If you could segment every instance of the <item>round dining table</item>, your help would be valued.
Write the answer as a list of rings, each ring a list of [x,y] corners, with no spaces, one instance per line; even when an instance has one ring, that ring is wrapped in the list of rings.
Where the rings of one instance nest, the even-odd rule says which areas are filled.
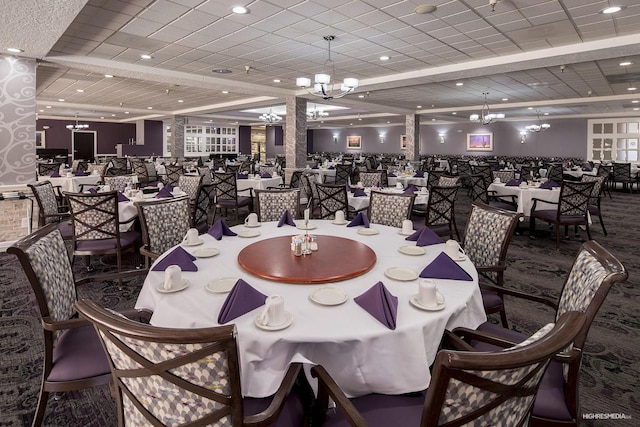
[[[199,246],[181,246],[189,253],[207,255],[194,260],[198,271],[181,273],[188,282],[186,289],[170,293],[163,292],[164,272],[149,270],[135,307],[153,310],[150,324],[162,327],[193,328],[218,326],[218,316],[228,295],[215,285],[222,282],[233,283],[239,278],[266,296],[279,295],[284,298],[285,309],[292,317],[292,322],[285,329],[267,330],[256,321],[264,306],[252,310],[228,322],[236,325],[243,395],[254,397],[268,397],[276,391],[290,363],[321,364],[328,370],[349,397],[373,393],[397,394],[425,390],[430,382],[429,366],[433,363],[444,331],[457,327],[476,328],[486,320],[475,267],[468,259],[458,263],[472,278],[468,281],[434,279],[444,300],[437,311],[420,310],[409,300],[418,293],[419,273],[444,250],[444,243],[423,247],[425,254],[415,255],[415,242],[406,240],[397,228],[373,224],[367,229],[361,226],[350,227],[327,220],[312,220],[309,224],[313,229],[304,231],[289,225],[277,226],[277,222],[264,223],[250,229],[241,224],[232,228],[239,236],[224,236],[219,240],[206,233],[200,236]],[[292,283],[281,278],[274,278],[254,268],[269,270],[268,262],[254,262],[247,268],[247,250],[251,254],[252,247],[257,250],[268,250],[269,259],[312,266],[316,275],[325,262],[343,264],[337,270],[358,272],[335,277],[330,282],[312,283],[296,280]],[[390,329],[355,302],[354,298],[374,287],[379,282],[398,299],[395,329]],[[298,257],[292,256],[290,244],[279,244],[275,250],[272,242],[306,234],[317,237],[318,251]],[[320,298],[321,292],[344,294],[344,301]],[[356,249],[352,252],[340,251],[346,240]],[[327,252],[340,252],[340,256],[327,257]],[[349,268],[363,265],[361,257],[366,257],[365,268]],[[327,274],[337,271],[333,266],[327,266]],[[171,250],[158,259],[154,265],[161,261]],[[300,227],[304,220],[295,220]]]

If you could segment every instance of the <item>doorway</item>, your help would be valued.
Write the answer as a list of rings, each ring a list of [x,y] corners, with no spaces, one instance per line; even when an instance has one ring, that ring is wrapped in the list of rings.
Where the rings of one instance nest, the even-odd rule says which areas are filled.
[[[96,137],[96,131],[72,131],[72,160],[85,160],[89,162],[94,162],[96,154],[96,148],[97,144]]]

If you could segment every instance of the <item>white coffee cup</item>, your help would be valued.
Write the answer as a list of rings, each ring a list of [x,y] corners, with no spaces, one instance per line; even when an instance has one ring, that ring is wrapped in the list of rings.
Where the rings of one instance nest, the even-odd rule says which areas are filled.
[[[275,178],[279,177],[278,176],[278,173],[275,171],[272,172],[272,177]]]
[[[501,181],[499,177],[496,177],[493,182],[499,184],[497,183],[501,183]]]
[[[257,226],[258,224],[258,218],[256,213],[251,213],[246,217],[245,221],[245,225],[252,226]]]
[[[521,182],[519,185],[520,188],[524,188],[528,186],[527,182]]]
[[[401,189],[403,188],[403,186],[401,182],[397,182],[396,184],[396,188]]]
[[[413,231],[413,222],[411,221],[412,220],[406,219],[402,221],[402,233],[405,234],[411,234]]]
[[[173,189],[172,193],[176,194],[177,193],[181,193],[181,191],[180,187],[176,186],[174,186]]]
[[[421,187],[420,189],[420,193],[422,194],[426,194],[427,192],[427,188],[425,187]]]
[[[66,177],[73,177],[73,173],[71,172],[67,172],[66,175]]]
[[[106,184],[102,186],[102,191],[107,192],[111,191],[111,189],[110,185],[106,185]]]
[[[157,187],[160,191],[164,186],[165,185],[161,182],[160,181],[157,185]]]
[[[448,256],[454,260],[459,260],[465,256],[465,254],[463,250],[460,246],[458,242],[450,239],[446,241],[445,246],[445,252]]]
[[[364,187],[362,181],[358,181],[356,185],[358,187],[362,188]]]
[[[339,210],[335,212],[335,222],[336,222],[340,223],[345,221],[345,216],[344,211],[340,210]]]
[[[181,275],[182,271],[179,265],[169,265],[165,270],[164,289],[169,290],[182,284],[182,280]]]
[[[421,279],[419,283],[418,300],[421,305],[427,308],[435,308],[443,302],[442,298],[439,294],[435,282],[431,280],[427,279]]]
[[[189,244],[194,244],[198,243],[198,239],[199,233],[197,229],[195,228],[190,228],[187,232],[183,240],[184,243]]]
[[[260,316],[259,322],[263,325],[270,326],[277,326],[281,325],[285,322],[286,318],[284,307],[284,300],[282,296],[276,295],[268,296],[265,302],[265,307],[262,312]]]

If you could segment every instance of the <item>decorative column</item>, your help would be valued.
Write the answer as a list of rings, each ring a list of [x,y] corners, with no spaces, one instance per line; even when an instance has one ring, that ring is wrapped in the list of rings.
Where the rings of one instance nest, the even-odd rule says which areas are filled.
[[[293,97],[286,97],[286,116],[285,139],[285,152],[287,168],[304,168],[306,163],[307,149],[307,100],[303,98]]]
[[[407,114],[405,119],[406,135],[407,144],[406,149],[406,158],[411,161],[418,161],[420,154],[420,116],[413,114]]]
[[[184,144],[184,130],[186,122],[186,117],[182,116],[173,116],[171,126],[172,130],[170,140],[170,149],[172,157],[185,157]]]

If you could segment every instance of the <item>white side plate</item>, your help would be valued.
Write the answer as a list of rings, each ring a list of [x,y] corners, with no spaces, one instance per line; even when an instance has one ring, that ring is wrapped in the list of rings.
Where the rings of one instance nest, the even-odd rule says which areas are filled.
[[[259,320],[260,316],[257,316],[254,322],[257,327],[264,330],[269,331],[275,331],[284,329],[288,327],[292,324],[293,320],[293,314],[289,312],[285,312],[285,321],[281,324],[274,326],[260,324]]]
[[[298,226],[295,227],[302,230],[311,230],[316,228],[317,227],[315,224],[311,223],[308,223],[306,226],[304,223],[296,225]]]
[[[347,301],[348,297],[347,293],[340,288],[333,286],[328,286],[317,289],[310,294],[310,299],[318,304],[330,306],[338,305],[342,304]]]
[[[379,233],[379,231],[375,229],[369,228],[361,228],[359,229],[358,229],[357,233],[363,235],[375,235]]]
[[[178,292],[185,289],[189,286],[189,281],[187,280],[183,280],[182,284],[178,285],[180,286],[175,286],[168,290],[164,288],[164,282],[159,284],[158,284],[156,288],[158,292],[163,293],[171,293]]]
[[[249,238],[254,237],[256,237],[260,235],[260,233],[259,231],[254,229],[249,229],[251,230],[242,230],[237,233],[239,237]]]
[[[427,252],[426,251],[423,247],[415,246],[411,246],[407,245],[409,246],[402,246],[397,250],[400,252],[406,255],[410,255],[415,256],[423,255]]]
[[[209,291],[215,293],[226,293],[230,291],[234,286],[238,280],[238,278],[232,277],[225,277],[213,280],[207,283],[206,288]]]
[[[192,243],[188,243],[184,241],[180,244],[183,246],[187,247],[196,246],[200,245],[204,243],[204,241],[202,238],[198,238],[198,239],[196,242]]]
[[[201,248],[194,251],[192,254],[198,258],[206,258],[215,256],[219,254],[220,250],[217,248]]]
[[[390,267],[383,273],[389,278],[400,281],[410,281],[414,280],[418,278],[418,273],[413,270],[407,268],[399,267]]]
[[[443,296],[438,292],[437,294],[438,300],[436,306],[425,306],[420,303],[419,299],[417,294],[411,296],[409,302],[414,306],[422,310],[429,311],[440,311],[446,307],[446,303]]]

